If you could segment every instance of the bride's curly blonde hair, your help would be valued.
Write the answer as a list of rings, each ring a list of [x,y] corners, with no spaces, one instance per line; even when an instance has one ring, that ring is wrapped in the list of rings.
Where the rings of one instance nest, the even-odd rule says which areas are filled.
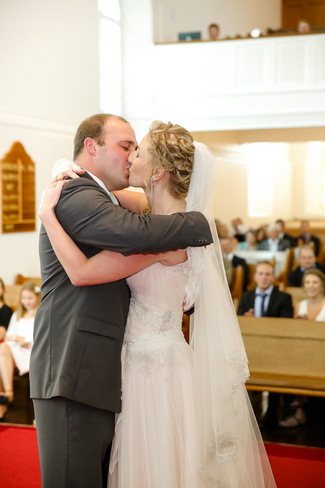
[[[176,124],[169,122],[166,124],[160,121],[155,121],[150,125],[149,134],[152,144],[149,150],[149,162],[152,167],[152,175],[157,174],[162,166],[165,171],[170,173],[170,192],[173,197],[178,198],[185,198],[187,195],[194,163],[194,155],[195,149],[192,136],[186,129]],[[149,181],[145,182],[149,192]]]

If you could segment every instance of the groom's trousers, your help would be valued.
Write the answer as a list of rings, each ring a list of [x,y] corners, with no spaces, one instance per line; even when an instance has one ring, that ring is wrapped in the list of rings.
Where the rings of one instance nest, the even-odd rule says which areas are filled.
[[[114,434],[115,414],[111,412],[89,406],[60,397],[49,399],[33,399],[34,405],[40,464],[42,483],[42,488],[106,488],[108,467],[110,451],[110,445]]]

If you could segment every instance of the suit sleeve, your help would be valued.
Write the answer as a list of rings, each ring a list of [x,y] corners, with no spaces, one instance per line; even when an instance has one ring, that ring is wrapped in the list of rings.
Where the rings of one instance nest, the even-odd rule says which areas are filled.
[[[292,318],[294,313],[291,295],[287,293],[283,293],[282,298],[282,304],[280,313],[280,317],[285,318]]]
[[[240,301],[238,308],[237,314],[240,316],[244,315],[244,313],[248,311],[249,307],[248,306],[248,298],[247,293],[244,293],[241,298]]]
[[[298,277],[299,269],[298,267],[296,270],[293,270],[289,272],[288,277],[288,286],[295,287],[300,287],[301,285],[301,280],[299,276]]]
[[[65,186],[56,209],[57,217],[63,227],[73,240],[82,246],[87,246],[119,252],[126,255],[137,253],[154,253],[163,252],[167,250],[184,249],[189,246],[197,247],[212,243],[212,238],[208,222],[200,212],[192,212],[169,215],[138,215],[113,204],[109,199],[105,191],[91,180],[81,178],[69,181]]]

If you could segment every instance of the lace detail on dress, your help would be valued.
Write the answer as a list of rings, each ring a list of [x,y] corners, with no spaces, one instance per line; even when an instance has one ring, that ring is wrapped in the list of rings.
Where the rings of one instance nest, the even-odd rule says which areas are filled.
[[[229,361],[229,365],[231,370],[235,371],[236,375],[233,379],[232,384],[233,389],[236,389],[240,387],[248,381],[250,375],[248,365],[247,357],[245,353],[237,353],[233,355]]]
[[[190,363],[185,359],[188,359],[188,346],[184,341],[184,336],[180,330],[178,334],[174,335],[177,341],[164,348],[164,344],[158,343],[156,348],[151,345],[149,350],[147,350],[141,346],[144,343],[133,340],[127,341],[124,344],[125,361],[124,363],[125,373],[131,370],[137,369],[144,377],[157,373],[165,380],[169,380],[173,375],[176,367],[180,364],[183,369],[186,363],[190,368]]]
[[[150,333],[157,335],[169,334],[173,330],[175,331],[181,329],[182,317],[182,311],[177,312],[173,310],[168,310],[164,312],[156,311],[149,307],[138,293],[133,292],[130,302],[129,313],[133,320],[140,321],[144,321],[150,324]]]
[[[248,380],[250,375],[248,365],[247,357],[245,353],[235,353],[229,361],[229,366],[231,370],[235,372],[235,375],[232,380],[232,390],[231,394],[232,400],[232,404],[235,414],[238,413],[239,407],[239,403],[237,395],[239,390]]]
[[[214,487],[217,488],[230,488],[230,486],[228,482],[224,482],[220,480],[218,480],[214,478],[207,473],[207,471],[202,468],[199,473],[200,477],[203,481],[208,482],[208,486]]]
[[[218,434],[215,442],[210,442],[208,445],[208,450],[209,454],[213,454],[216,459],[219,463],[226,463],[233,462],[236,456],[239,444],[239,435],[235,433],[226,433],[222,434]]]

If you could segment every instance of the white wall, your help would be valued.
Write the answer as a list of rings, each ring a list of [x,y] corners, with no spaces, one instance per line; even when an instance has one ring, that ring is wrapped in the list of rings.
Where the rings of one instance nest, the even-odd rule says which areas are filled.
[[[40,0],[1,0],[0,6],[0,159],[8,152],[13,142],[20,141],[34,162],[36,171],[36,204],[39,205],[42,191],[50,179],[50,170],[54,161],[62,157],[72,158],[73,136],[77,126],[86,116],[99,111],[97,0],[68,0],[58,0],[51,2]],[[7,234],[0,234],[1,257],[0,262],[0,275],[8,284],[12,283],[16,274],[20,273],[31,276],[39,276],[38,241],[39,222],[35,232]]]
[[[217,23],[220,27],[220,37],[233,37],[237,35],[245,36],[254,28],[259,28],[262,32],[266,33],[267,28],[277,29],[281,27],[281,0],[199,0],[152,0],[153,10],[154,16],[155,42],[174,42],[178,40],[178,33],[183,32],[200,31],[203,39],[208,39],[208,25],[211,23]]]

